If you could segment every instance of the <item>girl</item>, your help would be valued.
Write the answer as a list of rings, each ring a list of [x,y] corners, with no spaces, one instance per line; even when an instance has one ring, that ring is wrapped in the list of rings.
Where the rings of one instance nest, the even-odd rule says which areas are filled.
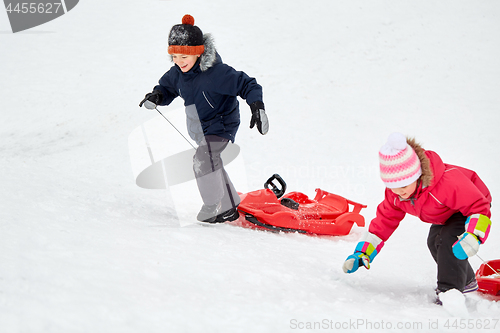
[[[250,129],[256,125],[260,133],[266,135],[269,127],[262,96],[262,88],[254,78],[223,63],[215,48],[211,34],[204,34],[194,23],[194,17],[185,14],[181,24],[173,26],[169,34],[168,51],[175,65],[160,78],[159,85],[154,87],[153,92],[147,94],[139,105],[153,110],[158,105],[168,105],[177,97],[181,97],[186,107],[187,124],[189,135],[198,145],[193,161],[193,167],[201,197],[204,203],[197,217],[199,221],[213,223],[235,220],[239,215],[237,209],[240,199],[224,168],[220,155],[230,141],[234,142],[240,122],[238,96],[246,100],[252,112]]]
[[[436,303],[440,304],[439,293],[452,289],[456,289],[464,293],[478,289],[473,270],[468,262],[467,258],[476,254],[480,245],[486,241],[491,227],[490,215],[491,197],[488,189],[475,172],[461,167],[443,163],[439,155],[432,151],[426,151],[413,139],[407,139],[401,133],[394,133],[389,136],[388,142],[380,149],[379,156],[381,177],[386,187],[384,201],[378,206],[376,217],[372,220],[368,230],[362,237],[356,247],[354,253],[348,257],[343,266],[344,273],[354,273],[360,265],[368,269],[371,263],[407,213],[418,217],[424,222],[431,223],[427,241],[428,247],[437,265],[437,298]]]

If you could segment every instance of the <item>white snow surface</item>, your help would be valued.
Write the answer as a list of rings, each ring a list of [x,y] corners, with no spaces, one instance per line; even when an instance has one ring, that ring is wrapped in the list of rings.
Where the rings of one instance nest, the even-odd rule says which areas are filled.
[[[315,237],[298,234],[277,234],[224,225],[204,227],[197,224],[182,226],[176,218],[170,190],[145,190],[135,185],[127,139],[133,130],[158,114],[138,107],[138,103],[172,64],[166,50],[169,29],[189,12],[204,33],[212,33],[224,62],[255,77],[262,86],[271,129],[265,137],[248,128],[251,112],[244,101],[240,103],[242,123],[236,139],[245,161],[244,175],[250,190],[260,189],[268,176],[279,172],[291,190],[312,196],[317,187],[368,205],[362,212],[369,224],[385,189],[378,175],[378,150],[394,130],[414,137],[428,149],[438,152],[445,162],[471,168],[486,182],[495,200],[500,194],[500,136],[497,131],[500,124],[500,2],[492,0],[397,1],[393,0],[239,1],[147,0],[143,1],[85,0],[61,18],[24,32],[12,34],[6,13],[0,9],[0,111],[0,332],[203,332],[388,331],[395,332],[454,331],[444,326],[458,316],[433,303],[437,269],[425,245],[429,226],[408,215],[370,267],[349,275],[340,268],[365,228],[356,228],[346,237]],[[466,296],[467,318],[482,323],[500,317],[500,304],[475,294]],[[493,231],[478,253],[485,259],[499,258],[499,210],[494,200],[492,210]],[[181,100],[161,109],[166,113],[180,112]],[[469,260],[476,270],[482,262],[475,256]],[[165,130],[177,135],[165,121]]]

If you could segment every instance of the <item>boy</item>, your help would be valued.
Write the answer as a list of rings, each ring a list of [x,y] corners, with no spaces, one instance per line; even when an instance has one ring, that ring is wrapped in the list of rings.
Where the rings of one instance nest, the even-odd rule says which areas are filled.
[[[177,97],[181,97],[186,107],[187,124],[189,135],[198,145],[193,161],[193,167],[199,191],[204,203],[197,217],[200,222],[218,223],[235,220],[240,216],[236,208],[240,202],[240,198],[224,168],[220,155],[230,141],[233,142],[240,123],[238,96],[246,100],[250,107],[252,114],[250,129],[256,125],[260,133],[265,136],[269,127],[262,96],[262,88],[254,78],[223,63],[215,48],[211,34],[204,34],[194,23],[194,17],[185,14],[181,24],[173,26],[169,34],[168,51],[175,65],[163,75],[151,93],[148,93],[139,105],[153,110],[158,105],[168,105]]]

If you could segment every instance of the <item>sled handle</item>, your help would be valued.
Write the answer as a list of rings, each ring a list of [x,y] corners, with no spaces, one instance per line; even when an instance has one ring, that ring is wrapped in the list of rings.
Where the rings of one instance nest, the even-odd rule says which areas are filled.
[[[264,188],[267,189],[271,189],[278,199],[282,196],[283,196],[285,192],[287,187],[285,182],[280,175],[276,174],[275,174],[269,178],[264,184]],[[272,182],[276,179],[281,186],[281,188],[280,189],[277,185]],[[271,186],[272,188],[269,187]]]
[[[360,213],[360,212],[362,208],[366,208],[368,206],[349,200],[350,199],[346,199],[349,204],[353,205],[353,213]]]

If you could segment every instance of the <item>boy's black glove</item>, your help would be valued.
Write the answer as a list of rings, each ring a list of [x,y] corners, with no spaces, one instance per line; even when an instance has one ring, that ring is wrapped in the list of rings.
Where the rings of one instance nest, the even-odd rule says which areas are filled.
[[[162,93],[158,90],[154,90],[153,92],[146,94],[144,99],[140,102],[139,106],[141,107],[144,105],[148,109],[155,109],[157,105],[161,103],[163,99],[163,97]]]
[[[262,135],[264,135],[268,132],[269,128],[269,125],[268,118],[265,111],[264,107],[264,103],[260,101],[255,101],[257,102],[253,102],[250,106],[252,114],[250,125],[250,128],[253,128],[257,123],[257,127],[259,131]]]

